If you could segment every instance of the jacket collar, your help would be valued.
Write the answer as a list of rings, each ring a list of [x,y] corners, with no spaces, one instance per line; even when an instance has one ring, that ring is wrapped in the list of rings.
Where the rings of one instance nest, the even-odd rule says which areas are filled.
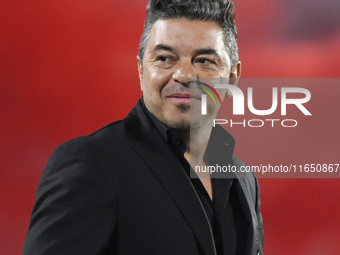
[[[157,128],[160,133],[165,140],[168,141],[168,135],[170,128],[168,127],[154,116],[146,107],[142,96],[133,109],[124,120],[124,122],[126,129],[130,135],[139,140],[142,140]],[[235,140],[230,133],[223,128],[219,125],[215,126],[212,131],[212,132],[207,149],[208,153],[212,154],[216,154],[216,152],[221,150],[231,157],[233,154],[235,146]],[[139,124],[137,129],[136,123],[140,123]]]

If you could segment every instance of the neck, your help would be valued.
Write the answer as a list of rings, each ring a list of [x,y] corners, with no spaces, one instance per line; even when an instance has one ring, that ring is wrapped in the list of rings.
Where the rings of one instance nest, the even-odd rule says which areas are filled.
[[[207,159],[204,158],[204,156],[209,140],[212,129],[212,125],[206,125],[203,127],[201,127],[197,129],[184,132],[183,133],[186,139],[186,142],[187,146],[186,151],[184,155],[185,157],[193,168],[194,170],[196,165],[197,166],[203,166],[208,164]]]

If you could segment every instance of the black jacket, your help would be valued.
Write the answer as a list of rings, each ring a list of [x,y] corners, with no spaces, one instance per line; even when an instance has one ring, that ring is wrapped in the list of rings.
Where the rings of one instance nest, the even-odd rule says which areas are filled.
[[[215,255],[215,250],[210,225],[190,181],[173,152],[138,102],[135,107],[124,120],[115,122],[89,136],[74,139],[59,146],[49,160],[40,181],[23,252],[24,255],[52,255],[56,254],[67,255],[101,254],[148,255],[194,255],[198,254]],[[245,216],[244,220],[249,228],[246,242],[246,255],[262,254],[263,235],[258,184],[253,173],[236,173],[238,180],[236,189],[241,207]],[[233,155],[234,164],[238,168],[244,164]],[[228,222],[226,213],[222,218],[222,222]],[[222,228],[228,231],[227,225]]]

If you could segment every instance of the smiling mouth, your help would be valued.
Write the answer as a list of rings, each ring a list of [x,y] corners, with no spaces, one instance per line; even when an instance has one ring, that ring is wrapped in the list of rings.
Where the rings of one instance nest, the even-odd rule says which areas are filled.
[[[166,97],[170,100],[175,104],[182,105],[190,105],[193,101],[200,100],[200,97],[199,97],[185,93],[175,93],[168,96]]]
[[[185,93],[176,93],[172,94],[166,97],[168,98],[172,98],[187,99],[200,99],[200,97],[198,96]]]

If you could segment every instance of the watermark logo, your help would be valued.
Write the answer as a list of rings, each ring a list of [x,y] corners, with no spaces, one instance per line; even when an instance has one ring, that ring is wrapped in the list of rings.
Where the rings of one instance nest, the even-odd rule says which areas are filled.
[[[311,98],[311,93],[307,89],[301,88],[297,88],[281,87],[281,115],[286,115],[286,109],[288,104],[292,104],[296,106],[304,115],[313,115],[302,105],[308,102]],[[278,88],[274,87],[272,90],[272,105],[270,109],[262,110],[255,109],[253,102],[253,88],[249,86],[248,91],[247,103],[249,111],[253,114],[262,116],[271,114],[275,112],[277,108],[278,104]],[[244,115],[244,95],[241,89],[233,85],[223,84],[216,84],[214,88],[228,89],[232,92],[233,96],[233,115]],[[207,102],[206,99],[206,94],[201,94],[201,100],[202,104],[201,113],[202,115],[206,115]],[[286,98],[288,93],[299,93],[304,94],[305,98],[290,99]],[[222,106],[222,102],[215,89],[210,86],[206,84],[200,83],[210,88],[218,97]],[[208,93],[213,99],[216,106],[216,102],[210,92],[205,89],[198,88]]]
[[[202,115],[206,115],[207,113],[207,95],[202,93],[201,96],[201,113]],[[222,102],[220,97],[216,90],[211,86],[207,84],[200,82],[195,82],[198,84],[205,86],[211,90],[215,94],[219,101],[222,106]],[[217,105],[216,101],[213,95],[206,89],[200,87],[196,87],[199,89],[207,93],[213,100],[215,104],[216,107]]]
[[[304,115],[307,116],[312,116],[312,113],[306,108],[306,104],[311,100],[311,94],[309,90],[301,87],[281,87],[277,84],[264,94],[260,94],[262,102],[268,102],[271,104],[260,108],[260,106],[255,107],[253,90],[257,90],[252,88],[257,84],[251,84],[254,86],[248,87],[247,86],[245,94],[237,85],[238,81],[230,83],[230,81],[215,80],[211,79],[204,83],[202,82],[195,82],[201,86],[195,88],[202,90],[201,96],[201,115],[207,115],[208,102],[207,95],[209,95],[217,108],[218,105],[217,98],[222,106],[221,93],[225,93],[232,94],[232,104],[227,102],[228,107],[233,107],[226,111],[230,112],[232,109],[232,116],[240,116],[245,115],[245,107],[252,114],[258,116],[267,116],[276,113],[286,117],[287,113],[287,107],[289,111],[294,110],[293,107]],[[214,126],[217,124],[225,124],[230,123],[231,127],[234,125],[240,125],[252,127],[262,127],[268,122],[273,128],[276,122],[280,122],[282,127],[295,127],[298,125],[298,121],[294,119],[267,118],[268,119],[259,119],[241,120],[223,119],[214,119]],[[229,108],[222,107],[222,112]],[[220,95],[216,92],[219,91]]]

